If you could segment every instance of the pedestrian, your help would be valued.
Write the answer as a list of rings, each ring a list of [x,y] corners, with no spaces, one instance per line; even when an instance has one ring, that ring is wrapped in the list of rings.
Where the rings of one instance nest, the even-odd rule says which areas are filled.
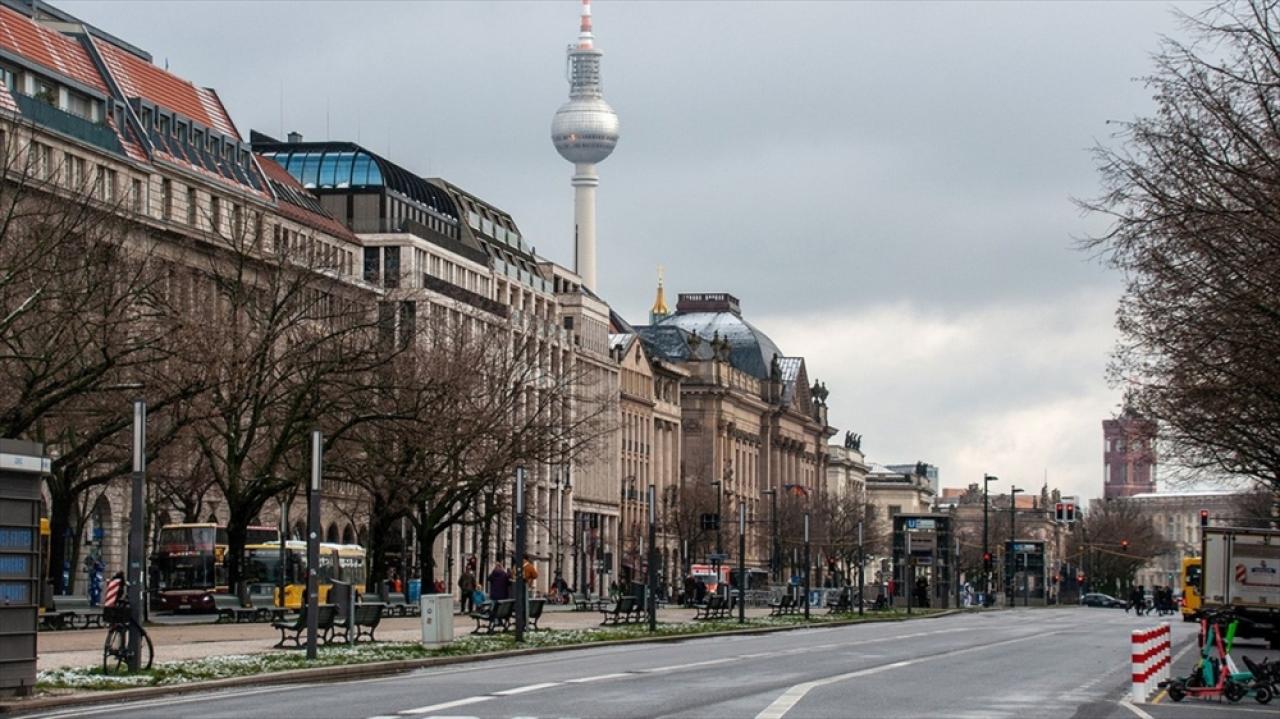
[[[488,578],[488,591],[489,599],[493,601],[505,600],[510,598],[510,576],[500,562],[496,562]]]
[[[526,590],[526,596],[533,596],[539,574],[535,564],[531,560],[530,556],[526,554],[523,558],[522,572]]]
[[[465,614],[475,609],[474,600],[474,593],[476,589],[476,579],[472,565],[468,562],[458,581],[458,585],[461,597],[461,611]]]

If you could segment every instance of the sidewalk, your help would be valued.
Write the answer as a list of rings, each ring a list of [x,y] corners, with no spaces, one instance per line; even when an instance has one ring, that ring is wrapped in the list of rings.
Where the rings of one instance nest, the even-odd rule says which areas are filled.
[[[151,625],[147,629],[155,647],[155,662],[281,651],[272,649],[280,634],[267,623]],[[71,667],[96,666],[102,662],[102,646],[107,632],[103,629],[40,632],[38,636],[38,670]],[[542,616],[539,626],[545,629],[584,629],[598,627],[603,616],[597,611],[580,612],[549,608]],[[375,634],[380,641],[418,641],[422,637],[419,617],[384,618]],[[658,612],[658,622],[675,623],[693,621],[694,609],[666,608]],[[454,614],[454,635],[459,638],[474,629],[474,621],[463,615]],[[748,618],[768,616],[768,607],[746,609]]]

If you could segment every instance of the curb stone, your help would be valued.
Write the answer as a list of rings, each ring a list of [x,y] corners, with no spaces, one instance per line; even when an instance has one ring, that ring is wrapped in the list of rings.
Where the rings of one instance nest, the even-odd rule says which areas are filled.
[[[688,641],[712,637],[757,635],[798,630],[932,619],[964,613],[962,609],[950,609],[918,617],[900,616],[859,620],[855,619],[816,623],[734,629],[693,634],[683,634],[655,637],[643,637],[511,650],[467,655],[398,660],[287,670],[260,674],[169,685],[112,690],[91,690],[64,695],[39,697],[0,702],[0,714],[5,716],[100,703],[117,703],[233,688],[296,684],[318,679],[331,680],[348,680],[391,676],[425,668],[475,663],[492,660],[603,647]]]

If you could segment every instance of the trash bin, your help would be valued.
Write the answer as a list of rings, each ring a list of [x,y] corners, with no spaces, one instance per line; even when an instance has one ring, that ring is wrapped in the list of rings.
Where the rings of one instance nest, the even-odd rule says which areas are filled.
[[[332,579],[326,602],[335,606],[337,612],[336,623],[344,627],[350,628],[353,616],[354,595],[351,584]]]
[[[417,603],[421,596],[421,591],[422,583],[421,579],[410,579],[408,581],[406,601],[408,603]]]
[[[431,594],[420,597],[422,642],[425,646],[441,646],[452,641],[453,635],[453,596],[449,594]]]

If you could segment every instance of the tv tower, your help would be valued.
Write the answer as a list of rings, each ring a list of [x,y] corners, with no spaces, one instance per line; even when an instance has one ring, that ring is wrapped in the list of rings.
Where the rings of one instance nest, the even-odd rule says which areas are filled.
[[[592,29],[590,0],[582,0],[580,31],[576,45],[570,45],[567,51],[566,75],[570,85],[569,100],[556,111],[551,126],[552,141],[560,155],[574,164],[575,170],[572,181],[575,192],[575,269],[588,289],[597,290],[596,257],[595,192],[599,182],[596,165],[611,154],[619,139],[619,121],[616,113],[603,98],[600,70],[601,51],[595,47]]]

